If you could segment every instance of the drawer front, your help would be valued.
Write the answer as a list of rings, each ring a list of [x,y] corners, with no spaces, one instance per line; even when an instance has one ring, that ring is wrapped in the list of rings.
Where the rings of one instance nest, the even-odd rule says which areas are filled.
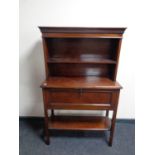
[[[112,95],[110,92],[96,92],[92,91],[94,92],[89,91],[87,92],[83,92],[80,97],[81,101],[81,102],[88,103],[99,103],[110,104]]]
[[[77,92],[65,91],[67,92],[63,91],[50,91],[49,90],[48,95],[47,99],[48,97],[48,102],[49,102],[58,103],[56,102],[63,103],[74,103],[79,101],[79,93]]]
[[[59,103],[88,103],[92,104],[90,103],[103,104],[109,104],[111,103],[112,93],[113,92],[97,91],[99,92],[95,91],[80,91],[82,90],[73,91],[57,90],[58,91],[51,90],[53,91],[49,90],[51,91],[47,91],[47,98],[48,102]]]

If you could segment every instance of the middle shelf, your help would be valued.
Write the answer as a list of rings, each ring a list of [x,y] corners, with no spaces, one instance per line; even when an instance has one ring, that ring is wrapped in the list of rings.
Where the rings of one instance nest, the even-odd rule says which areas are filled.
[[[75,64],[73,63],[78,64],[76,63],[85,64],[93,64],[91,63],[96,64],[116,64],[116,61],[111,59],[102,58],[88,57],[81,58],[67,57],[55,57],[51,58],[48,58],[47,62],[50,63],[66,63]]]

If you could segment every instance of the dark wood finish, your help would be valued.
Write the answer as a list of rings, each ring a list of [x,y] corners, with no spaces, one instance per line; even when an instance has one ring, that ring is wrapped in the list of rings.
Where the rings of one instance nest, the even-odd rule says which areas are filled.
[[[109,115],[109,110],[106,110],[106,117],[110,116]]]
[[[54,58],[50,58],[46,61],[49,63],[54,63],[52,64],[57,63],[61,63],[65,64],[63,63],[75,64],[73,63],[77,64],[75,63],[80,64],[80,63],[83,64],[90,64],[88,63],[93,64],[116,64],[116,61],[109,59],[96,58],[90,57],[86,57],[82,59],[81,58],[77,58],[71,57],[73,58],[58,57],[52,57]]]
[[[54,109],[51,109],[51,116],[52,118],[55,114],[54,113]]]
[[[45,124],[45,130],[44,128],[45,136],[45,141],[48,146],[49,144],[49,138],[48,125],[48,110],[47,105],[48,104],[44,104],[44,112],[45,118],[44,116],[45,122],[44,120]],[[47,95],[46,90],[43,90],[43,99],[44,103],[48,102],[47,101],[47,98],[46,93]]]
[[[49,104],[48,102],[47,108],[50,109],[59,109],[74,110],[104,110],[109,109],[107,110],[112,110],[114,109],[112,105],[111,107],[110,104],[99,104],[93,103],[95,104],[82,103],[84,104],[74,103],[75,104],[65,103],[66,104],[62,103],[56,103],[50,102]]]
[[[123,34],[126,28],[122,27],[117,28],[117,27],[92,27],[94,28],[90,27],[51,27],[39,26],[40,31],[41,29],[42,34],[47,33],[54,33],[58,34],[56,33],[73,34],[71,33],[75,34],[73,33],[84,34],[90,33],[92,34],[96,33],[101,34],[112,34],[110,35],[119,34]]]
[[[46,62],[47,62],[49,56],[48,52],[48,48],[46,43],[45,38],[42,38],[43,45],[44,53],[44,58],[45,62]],[[49,75],[49,71],[47,63],[46,63],[45,64],[45,68],[46,76],[46,80]]]
[[[54,34],[48,33],[43,33],[43,35],[42,36],[46,38],[104,38],[109,39],[107,38],[116,39],[120,39],[123,37],[119,34],[116,34],[112,35],[108,34],[88,34],[90,33],[84,34],[72,34],[58,33],[52,33]]]
[[[119,60],[120,52],[121,47],[122,39],[120,39],[116,48],[116,58],[117,64],[116,62],[115,70],[113,76],[114,74],[113,79],[114,80],[116,80],[117,73]]]
[[[118,42],[119,44],[119,39],[114,39],[108,38],[110,39],[92,38],[45,38],[47,46],[49,50],[49,58],[74,58],[82,60],[87,59],[95,59],[98,61],[101,59],[106,59],[104,58],[111,59],[116,59],[115,49],[113,48],[117,48]],[[61,47],[60,45],[61,43]]]
[[[95,93],[96,93],[95,95],[100,94],[99,96],[101,97],[98,100],[97,98],[93,98],[95,96],[92,96],[92,100],[93,101],[90,101],[89,97],[87,101],[85,97],[83,100],[83,95],[86,95],[82,92],[80,96],[79,93],[81,93],[77,91],[77,95],[79,95],[78,102],[76,97],[75,99],[76,92],[74,95],[70,95],[70,97],[66,96],[70,92],[66,92],[66,94],[56,101],[54,99],[54,103],[52,100],[48,99],[52,97],[48,97],[48,98],[47,102],[46,100],[47,108],[56,109],[61,109],[84,110],[114,110],[116,109],[115,104],[116,106],[116,99],[118,98],[114,97],[118,94],[119,94],[119,90],[112,90],[110,91],[96,91]],[[49,91],[46,91],[48,95],[46,96],[50,96],[49,95]],[[106,93],[107,96],[104,98],[103,98],[105,93]],[[95,100],[96,99],[96,101],[99,101],[99,103],[95,102]],[[103,93],[103,96],[101,96],[100,95],[102,95]],[[106,97],[109,96],[109,98]],[[93,95],[94,93],[93,91]],[[105,101],[106,99],[106,103]],[[66,102],[67,101],[69,102]]]
[[[102,106],[102,108],[107,107],[111,108],[112,109],[114,108],[114,104],[116,104],[112,102],[113,100],[113,96],[116,95],[114,94],[119,92],[117,91],[87,91],[75,90],[77,91],[69,90],[71,91],[66,90],[62,90],[56,91],[58,90],[52,90],[52,91],[48,89],[47,93],[46,94],[47,98],[48,98],[46,102],[47,102],[47,106],[53,106],[51,105],[55,104],[60,106],[60,104],[65,105],[63,106],[69,105],[73,106],[78,104],[82,107],[84,105],[89,105],[89,107],[96,105],[99,105],[101,109],[101,104]]]
[[[49,128],[51,129],[68,130],[109,130],[111,126],[111,120],[109,118],[105,117],[101,117],[97,116],[93,117],[89,116],[71,116],[73,117],[67,116],[58,116],[56,117],[52,117],[50,122],[49,120]]]
[[[83,28],[79,27],[75,28],[71,27],[66,28],[64,27],[39,27],[41,31],[43,43],[45,64],[46,74],[46,79],[41,85],[43,92],[44,105],[45,123],[45,140],[48,145],[49,143],[49,136],[48,129],[77,130],[110,130],[109,145],[111,146],[113,140],[115,125],[117,110],[119,96],[121,85],[116,81],[118,66],[121,44],[124,32],[126,28]],[[106,110],[106,117],[88,116],[83,117],[81,116],[58,116],[54,114],[54,109],[83,110]],[[110,110],[114,112],[111,121],[108,117]],[[51,117],[48,116],[48,110],[51,110]]]
[[[43,88],[62,88],[85,89],[95,89],[95,91],[100,90],[106,89],[107,90],[118,90],[122,88],[120,84],[118,82],[110,80],[110,79],[102,77],[90,76],[86,76],[88,77],[51,77],[44,81],[41,86]]]
[[[49,89],[48,94],[48,102],[57,103],[87,103],[94,104],[92,103],[101,104],[109,104],[111,102],[112,94],[113,93],[105,92],[93,92],[87,91],[89,92],[83,92],[82,90],[76,91],[66,92],[66,90],[58,91],[52,90],[50,91]]]
[[[114,94],[113,92],[112,104],[113,102],[114,108],[112,118],[110,132],[109,142],[109,146],[112,146],[114,133],[115,127],[116,118],[117,112],[118,103],[119,97],[119,92],[115,92]]]
[[[48,65],[50,69],[49,74],[49,76],[60,76],[71,77],[88,76],[100,76],[104,77],[103,76],[108,78],[113,79],[113,77],[115,66],[113,65],[107,65],[109,64],[101,65],[102,64],[97,65],[92,64],[88,63],[90,64],[50,64]]]

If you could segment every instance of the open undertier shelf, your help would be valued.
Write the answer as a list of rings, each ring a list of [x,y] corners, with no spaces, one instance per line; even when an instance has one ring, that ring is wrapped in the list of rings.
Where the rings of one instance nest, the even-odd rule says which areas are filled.
[[[48,127],[50,129],[67,130],[102,130],[109,130],[111,126],[111,121],[110,119],[106,117],[96,116],[53,116],[50,120],[49,118]]]

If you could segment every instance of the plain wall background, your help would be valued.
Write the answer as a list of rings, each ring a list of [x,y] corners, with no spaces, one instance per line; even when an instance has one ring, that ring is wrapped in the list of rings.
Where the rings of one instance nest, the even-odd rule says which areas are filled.
[[[134,58],[136,51],[133,47],[136,45],[137,39],[143,39],[138,36],[137,32],[139,25],[138,23],[139,17],[134,1],[127,1],[119,0],[115,1],[109,0],[108,1],[100,0],[89,1],[85,0],[20,0],[20,42],[20,83],[19,81],[20,89],[20,101],[19,99],[20,107],[19,111],[21,116],[43,116],[42,92],[39,86],[45,78],[45,74],[43,52],[41,41],[41,34],[39,31],[38,26],[75,26],[98,27],[127,27],[122,44],[119,66],[117,78],[117,81],[119,81],[123,87],[121,91],[120,97],[117,118],[135,118],[134,111]]]

